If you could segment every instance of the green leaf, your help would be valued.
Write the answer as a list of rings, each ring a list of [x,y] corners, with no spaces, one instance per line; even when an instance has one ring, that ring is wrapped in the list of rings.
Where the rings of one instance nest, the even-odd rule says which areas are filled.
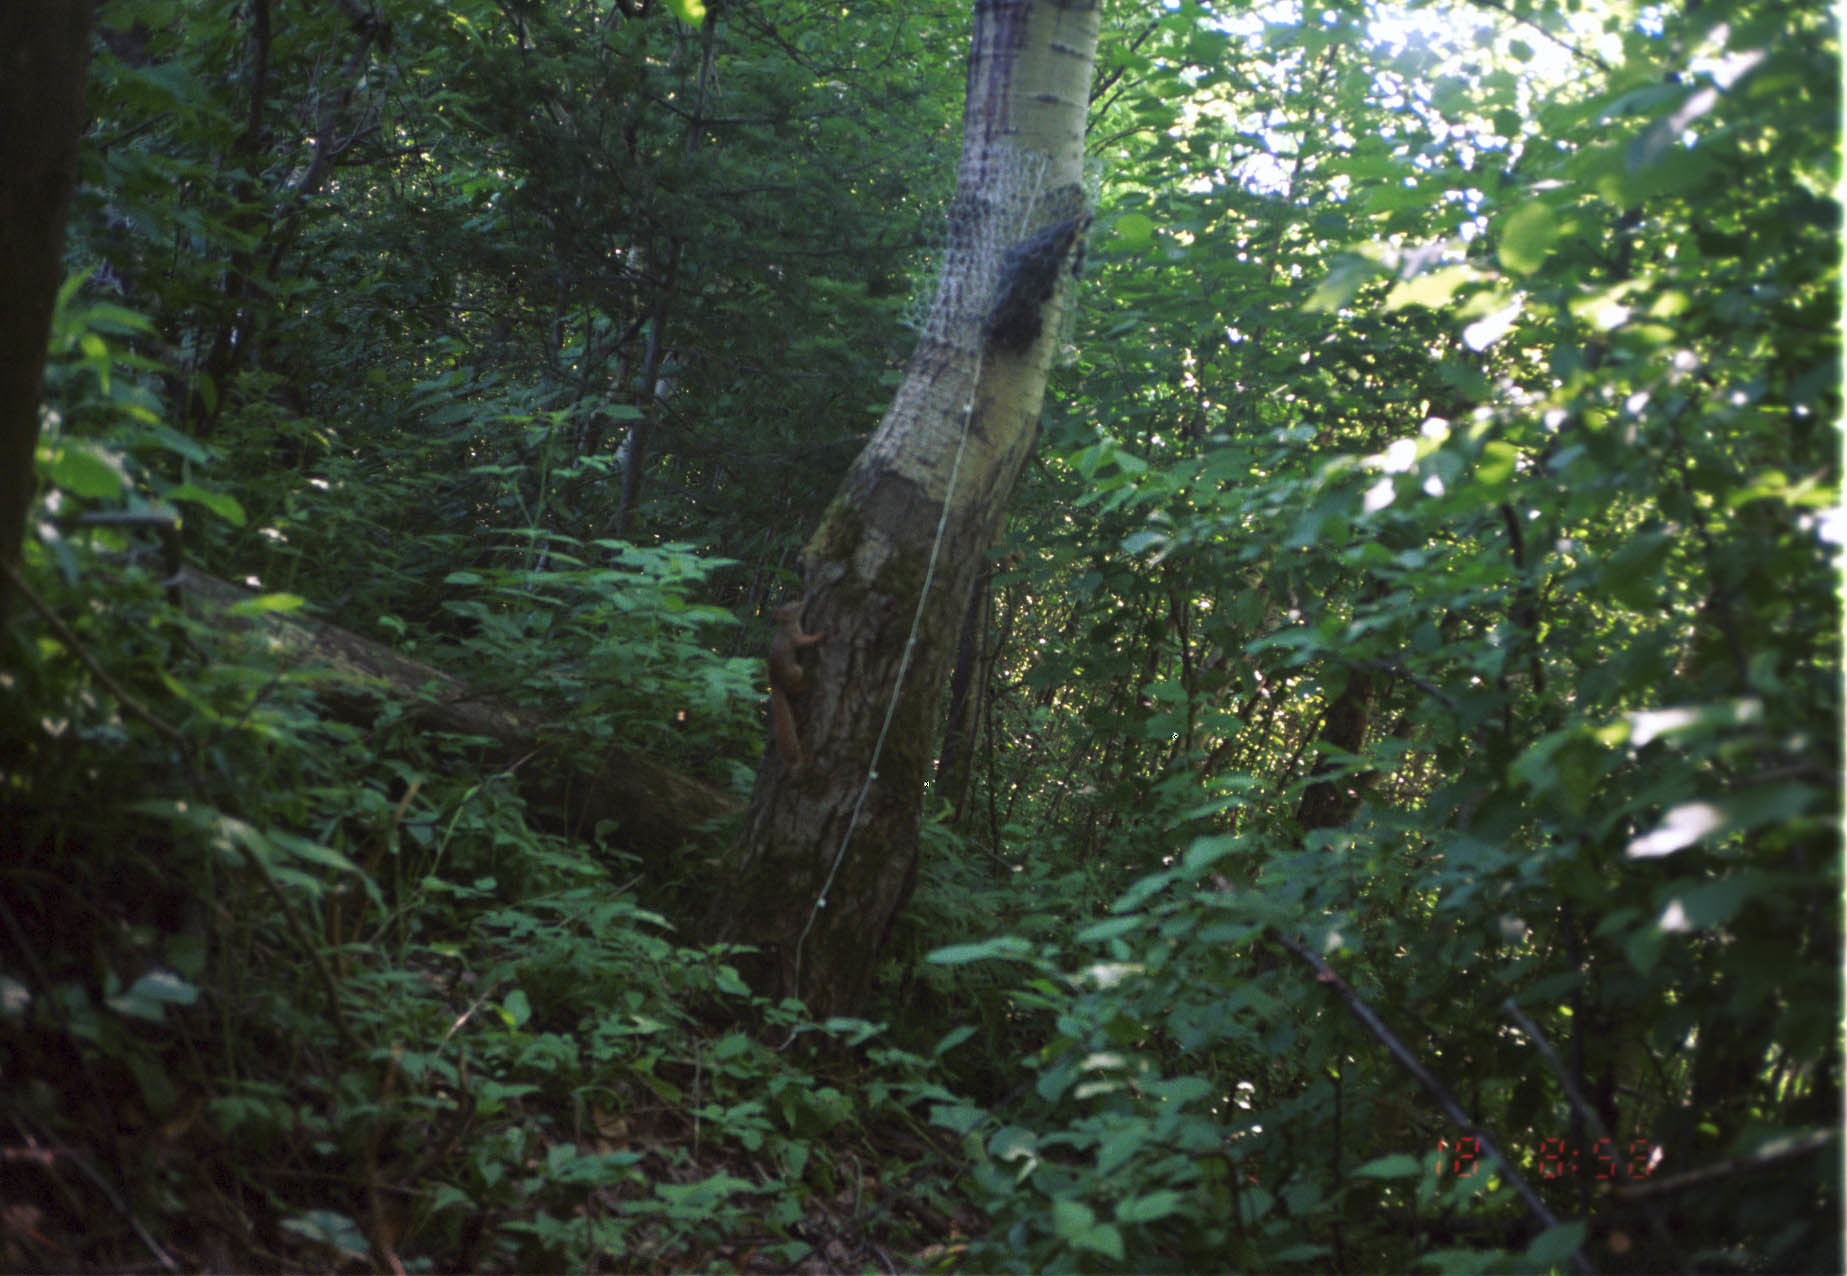
[[[985,1109],[967,1104],[935,1104],[930,1107],[930,1120],[932,1124],[944,1127],[957,1134],[965,1134],[987,1119],[988,1115]]]
[[[1438,269],[1398,283],[1387,293],[1383,308],[1389,312],[1416,305],[1432,308],[1446,307],[1457,290],[1479,279],[1481,274],[1471,266],[1456,265]]]
[[[1512,273],[1521,276],[1531,275],[1542,266],[1562,229],[1551,207],[1542,200],[1533,199],[1518,205],[1502,221],[1498,255],[1502,265]]]
[[[944,946],[931,951],[926,959],[939,965],[960,965],[982,960],[1028,957],[1032,951],[1032,943],[1022,938],[1011,936],[1000,936],[975,943]]]
[[[1600,777],[1609,760],[1610,752],[1595,736],[1579,726],[1549,733],[1541,737],[1514,762],[1510,770],[1513,777],[1529,786],[1537,793],[1551,794],[1572,814],[1582,814],[1588,809]]]
[[[1195,838],[1184,854],[1182,862],[1186,870],[1193,873],[1200,873],[1226,855],[1239,848],[1243,840],[1238,834],[1215,834]]]
[[[883,1022],[875,1022],[853,1017],[841,1016],[831,1016],[823,1024],[824,1029],[843,1039],[842,1044],[849,1047],[855,1047],[884,1031],[886,1026]],[[666,925],[663,918],[661,924]]]
[[[49,480],[59,487],[85,498],[101,500],[117,499],[127,483],[119,459],[93,443],[83,440],[65,440],[58,444],[41,467]]]
[[[1074,939],[1081,943],[1095,943],[1118,937],[1142,926],[1146,919],[1140,915],[1132,915],[1105,919],[1091,924],[1078,932]]]
[[[1132,252],[1142,251],[1151,246],[1155,227],[1153,219],[1142,213],[1127,213],[1115,220],[1114,228],[1124,248]]]
[[[1170,1215],[1179,1209],[1182,1199],[1181,1194],[1168,1188],[1130,1198],[1119,1203],[1116,1210],[1116,1221],[1125,1224],[1147,1223]]]
[[[1275,1206],[1276,1198],[1272,1192],[1260,1187],[1253,1187],[1240,1192],[1238,1200],[1238,1216],[1245,1226],[1253,1225],[1268,1215]]]
[[[973,1025],[964,1024],[952,1030],[943,1037],[932,1050],[932,1056],[940,1058],[973,1035],[976,1030]]]
[[[1121,1231],[1113,1224],[1097,1222],[1093,1211],[1084,1203],[1067,1198],[1060,1198],[1052,1202],[1052,1221],[1054,1234],[1074,1247],[1091,1251],[1119,1260],[1125,1257]]]
[[[1510,1257],[1506,1252],[1492,1249],[1450,1249],[1427,1252],[1418,1259],[1418,1266],[1432,1268],[1441,1276],[1475,1276],[1508,1270]]]
[[[271,845],[285,851],[295,858],[346,873],[359,873],[358,866],[342,853],[306,838],[283,830],[271,830],[265,836]]]
[[[1152,530],[1143,530],[1131,534],[1123,538],[1121,545],[1122,553],[1131,556],[1139,556],[1151,548],[1164,548],[1172,542],[1171,532]]]
[[[1475,480],[1480,486],[1488,490],[1484,495],[1491,500],[1510,485],[1519,455],[1519,450],[1512,445],[1501,441],[1490,441],[1484,446],[1482,455],[1476,467]]]
[[[1746,830],[1769,825],[1780,825],[1801,817],[1821,798],[1821,790],[1816,786],[1799,782],[1788,782],[1743,789],[1720,800],[1719,804],[1724,813],[1727,830]]]
[[[740,1032],[732,1032],[721,1038],[711,1048],[711,1058],[716,1061],[728,1060],[747,1053],[751,1045],[750,1037]]]
[[[1186,1103],[1205,1098],[1214,1093],[1214,1085],[1202,1077],[1187,1075],[1146,1083],[1150,1094],[1171,1103]]]
[[[1424,1171],[1423,1163],[1410,1155],[1399,1153],[1377,1158],[1357,1168],[1354,1173],[1362,1177],[1387,1179],[1419,1177]]]
[[[369,1252],[368,1244],[350,1216],[327,1210],[314,1210],[282,1221],[283,1229],[335,1250],[347,1259],[358,1261],[365,1259]]]
[[[83,320],[90,326],[117,335],[134,335],[152,332],[154,328],[150,318],[140,313],[112,303],[98,301],[87,304],[82,313]]]
[[[1665,529],[1639,534],[1627,541],[1605,561],[1602,572],[1602,583],[1618,601],[1635,610],[1649,611],[1655,608],[1664,588],[1663,571],[1672,542],[1670,535]]]
[[[1175,880],[1178,875],[1175,869],[1166,869],[1139,879],[1128,887],[1118,899],[1112,902],[1109,910],[1116,913],[1129,913],[1139,908],[1152,896],[1163,890]]]
[[[234,526],[243,527],[247,522],[244,510],[236,499],[225,493],[209,490],[190,483],[182,483],[163,492],[164,499],[175,502],[186,501],[201,504]]]
[[[540,1089],[530,1084],[511,1086],[490,1078],[475,1081],[475,1102],[479,1103],[478,1112],[485,1117],[506,1110],[507,1099],[520,1099],[526,1095],[533,1095]],[[409,1057],[400,1055],[399,1062]]]
[[[1657,965],[1666,943],[1667,935],[1658,925],[1642,925],[1633,930],[1622,944],[1625,956],[1638,973],[1646,975]]]
[[[1666,930],[1702,929],[1725,925],[1751,900],[1775,888],[1775,882],[1767,873],[1745,872],[1735,876],[1677,886],[1669,889],[1664,898],[1662,912],[1656,923]]]
[[[1142,1121],[1127,1121],[1105,1133],[1099,1141],[1096,1156],[1096,1174],[1106,1178],[1113,1175],[1148,1146],[1152,1133],[1149,1122]]]
[[[1528,1247],[1526,1256],[1530,1262],[1542,1267],[1562,1264],[1582,1246],[1588,1233],[1588,1223],[1583,1221],[1557,1224],[1541,1233]]]
[[[1382,273],[1379,264],[1368,257],[1357,253],[1340,255],[1332,264],[1326,277],[1303,306],[1303,310],[1309,313],[1334,314],[1347,307],[1361,288]]]
[[[198,988],[171,972],[157,969],[143,975],[125,992],[107,999],[106,1004],[120,1014],[155,1022],[164,1021],[167,1005],[191,1005],[198,999]]]
[[[1007,1126],[995,1132],[988,1142],[988,1153],[997,1160],[1008,1161],[1024,1158],[1036,1160],[1038,1137],[1031,1131],[1019,1126]]]

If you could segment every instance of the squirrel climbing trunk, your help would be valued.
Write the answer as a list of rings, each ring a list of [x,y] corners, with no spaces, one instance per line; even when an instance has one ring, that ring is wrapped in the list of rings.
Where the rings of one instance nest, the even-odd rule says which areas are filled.
[[[799,651],[822,642],[827,633],[805,633],[801,627],[802,602],[797,601],[779,607],[773,614],[775,629],[767,658],[770,687],[771,734],[784,764],[794,771],[805,770],[807,759],[795,720],[792,700],[807,689],[807,675],[799,661]]]

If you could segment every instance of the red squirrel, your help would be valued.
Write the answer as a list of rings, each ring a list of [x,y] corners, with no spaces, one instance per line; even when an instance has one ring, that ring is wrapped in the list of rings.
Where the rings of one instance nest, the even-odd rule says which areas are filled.
[[[794,719],[792,698],[806,691],[808,678],[799,661],[798,651],[824,641],[827,632],[804,633],[801,628],[802,603],[798,601],[783,605],[774,611],[775,630],[767,658],[770,687],[770,703],[772,735],[782,760],[791,770],[800,771],[806,767],[806,758]]]

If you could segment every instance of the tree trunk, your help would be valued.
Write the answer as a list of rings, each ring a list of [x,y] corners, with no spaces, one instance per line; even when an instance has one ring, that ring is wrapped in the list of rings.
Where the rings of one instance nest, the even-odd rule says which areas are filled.
[[[992,665],[989,623],[992,607],[992,562],[977,577],[963,620],[950,681],[946,728],[934,779],[937,794],[952,807],[951,824],[961,828],[971,780],[974,751],[985,708],[984,695]]]
[[[0,6],[0,282],[0,428],[0,568],[17,563],[25,518],[33,494],[43,363],[61,272],[67,201],[76,173],[78,142],[84,123],[84,86],[90,6],[85,0],[8,0]],[[10,586],[0,570],[0,630],[7,624]]]
[[[1082,167],[1085,112],[1100,20],[1096,0],[976,0],[961,167],[938,291],[903,385],[803,553],[804,630],[827,634],[807,655],[807,690],[792,705],[808,765],[793,773],[773,749],[766,750],[740,840],[729,855],[707,927],[714,939],[755,945],[759,955],[741,964],[763,992],[803,997],[816,1014],[852,1013],[867,992],[877,954],[915,879],[919,819],[944,684],[969,593],[1034,437],[1062,314],[1071,301],[1072,254],[1086,222]]]
[[[1313,778],[1300,799],[1295,817],[1302,832],[1343,826],[1359,807],[1363,780],[1344,772],[1345,759],[1328,757],[1317,761],[1312,775],[1332,778]],[[1319,732],[1319,740],[1346,754],[1357,754],[1364,745],[1374,706],[1374,680],[1369,671],[1351,669],[1344,689],[1329,704]]]

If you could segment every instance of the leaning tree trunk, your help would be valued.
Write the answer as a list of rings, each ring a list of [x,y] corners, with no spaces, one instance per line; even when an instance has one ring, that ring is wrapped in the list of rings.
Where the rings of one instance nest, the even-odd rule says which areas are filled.
[[[44,355],[60,278],[67,200],[76,175],[78,142],[83,126],[89,5],[78,0],[7,0],[0,4],[0,629],[8,619],[9,573],[17,562],[26,514],[32,495]]]
[[[920,812],[943,689],[972,582],[995,535],[1033,438],[1087,220],[1083,181],[1083,127],[1100,21],[1097,0],[977,0],[966,97],[964,143],[943,268],[929,319],[893,403],[803,552],[803,629],[827,636],[804,653],[806,690],[791,698],[803,765],[793,771],[774,748],[765,752],[741,837],[728,858],[710,918],[711,938],[755,945],[759,954],[742,964],[762,991],[803,997],[817,1015],[852,1012],[867,992],[875,958],[915,879]]]

